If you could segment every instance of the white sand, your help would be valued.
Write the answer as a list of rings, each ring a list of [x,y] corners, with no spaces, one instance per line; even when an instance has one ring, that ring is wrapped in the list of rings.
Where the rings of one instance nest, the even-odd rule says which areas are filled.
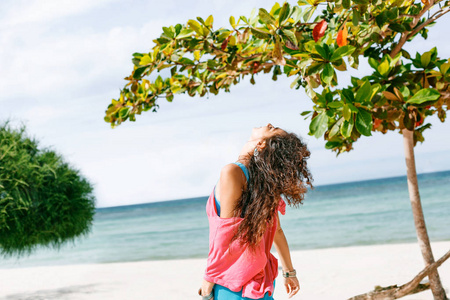
[[[123,263],[55,266],[11,269],[0,270],[0,299],[19,300],[68,299],[72,300],[99,299],[123,300],[146,299],[201,299],[196,293],[201,281],[207,259],[189,259],[187,260],[151,261]],[[419,248],[416,243],[386,245],[364,246],[297,251],[291,253],[293,262],[298,274],[301,286],[300,292],[291,299],[346,299],[352,296],[372,290],[375,285],[385,286],[405,283],[411,279],[424,267]],[[446,261],[439,269],[442,281],[448,294],[450,293],[450,261]],[[450,249],[450,241],[432,243],[436,260]],[[275,300],[288,299],[283,284],[281,273],[277,280],[275,291]],[[409,296],[402,299],[433,299],[430,290],[418,294]]]

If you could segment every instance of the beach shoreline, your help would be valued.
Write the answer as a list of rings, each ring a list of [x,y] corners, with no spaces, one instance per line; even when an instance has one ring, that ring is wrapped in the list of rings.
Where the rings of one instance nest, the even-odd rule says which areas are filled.
[[[200,285],[207,258],[188,259],[91,264],[64,265],[7,269],[0,269],[0,281],[2,285],[0,292],[0,299],[13,299],[17,300],[40,299],[86,300],[105,299],[201,299],[196,293]],[[418,243],[405,243],[362,246],[355,246],[291,251],[292,260],[297,272],[301,287],[300,293],[290,299],[345,299],[372,290],[376,285],[385,286],[396,284],[400,285],[407,282],[423,269],[423,263]],[[448,295],[450,292],[450,262],[446,261],[439,269],[440,277]],[[431,243],[436,260],[450,249],[450,240]],[[274,298],[278,300],[288,299],[280,272],[275,289]],[[417,300],[433,299],[430,290],[421,293],[405,297],[402,299]],[[276,252],[272,253],[278,257]]]

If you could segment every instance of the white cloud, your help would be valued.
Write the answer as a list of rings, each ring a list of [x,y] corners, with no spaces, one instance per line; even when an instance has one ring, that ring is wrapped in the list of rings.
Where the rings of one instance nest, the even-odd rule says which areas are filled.
[[[33,0],[35,1],[24,0],[14,1],[5,1],[2,5],[2,13],[4,14],[0,22],[0,29],[8,28],[20,25],[35,23],[48,23],[56,19],[60,19],[72,15],[83,13],[92,9],[97,8],[110,2],[113,0],[98,0],[94,1],[86,0],[79,0],[75,1],[69,0]]]

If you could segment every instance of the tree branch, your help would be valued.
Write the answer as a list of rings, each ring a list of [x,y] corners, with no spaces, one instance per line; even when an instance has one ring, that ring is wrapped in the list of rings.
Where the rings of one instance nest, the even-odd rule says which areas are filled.
[[[355,296],[347,300],[388,300],[397,299],[403,297],[407,295],[417,293],[429,289],[430,287],[429,283],[425,284],[420,284],[421,280],[427,276],[435,269],[436,269],[446,261],[450,256],[450,249],[446,254],[442,256],[439,260],[429,265],[416,275],[412,280],[407,283],[400,286],[394,285],[386,287],[381,287],[377,286],[374,291],[373,291]]]
[[[412,28],[416,26],[422,16],[436,3],[437,3],[441,1],[435,1],[431,0],[428,4],[425,5],[418,15],[416,15],[413,19],[411,23]],[[392,51],[391,52],[390,57],[395,57],[401,50],[403,46],[406,42],[408,40],[409,36],[406,32],[403,32],[399,41]],[[421,28],[420,27],[419,32]]]
[[[431,17],[426,21],[420,25],[409,34],[408,35],[408,39],[415,35],[416,34],[422,29],[429,24],[437,19],[450,11],[450,8],[446,9],[448,10],[441,10],[437,12]],[[440,14],[436,15],[436,14],[440,12],[441,12]]]
[[[415,287],[419,285],[420,281],[424,278],[433,270],[437,268],[450,257],[450,249],[448,252],[437,261],[434,263],[429,265],[418,274],[409,282],[401,286],[398,291],[393,295],[397,298],[398,298],[402,297],[410,293]]]

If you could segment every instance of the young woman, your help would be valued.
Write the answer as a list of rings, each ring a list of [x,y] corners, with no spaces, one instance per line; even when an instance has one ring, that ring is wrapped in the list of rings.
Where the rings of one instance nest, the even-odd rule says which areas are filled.
[[[198,292],[202,299],[224,300],[255,299],[273,300],[275,281],[278,274],[278,261],[270,252],[273,243],[281,261],[285,287],[290,299],[300,288],[291,259],[288,244],[280,225],[278,211],[284,214],[286,205],[281,195],[287,200],[288,204],[296,207],[301,204],[307,189],[305,183],[312,187],[312,177],[306,163],[310,153],[306,146],[298,136],[273,126],[269,123],[265,126],[253,129],[250,139],[244,146],[236,162],[225,165],[221,171],[219,180],[209,198],[206,207],[210,230],[209,241],[209,253],[202,285]]]

